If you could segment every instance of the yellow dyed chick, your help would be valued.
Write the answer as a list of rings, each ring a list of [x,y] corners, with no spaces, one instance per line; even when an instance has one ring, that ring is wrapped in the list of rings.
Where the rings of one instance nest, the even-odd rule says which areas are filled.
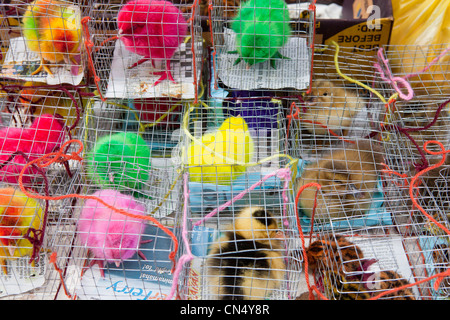
[[[200,140],[201,144],[197,141],[192,141],[187,150],[187,157],[184,152],[183,157],[189,167],[190,181],[223,184],[230,184],[237,177],[246,171],[246,164],[252,161],[254,149],[254,143],[245,120],[239,116],[237,117],[230,117],[225,120],[218,129],[211,133],[204,134]]]
[[[4,273],[7,274],[7,260],[25,256],[31,255],[34,246],[24,236],[30,227],[38,231],[41,227],[43,219],[43,212],[42,208],[36,200],[28,197],[20,191],[14,188],[8,187],[0,189],[0,266]]]

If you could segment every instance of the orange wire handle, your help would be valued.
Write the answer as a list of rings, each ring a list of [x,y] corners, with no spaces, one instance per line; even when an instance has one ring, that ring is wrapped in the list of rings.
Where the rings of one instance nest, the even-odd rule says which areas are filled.
[[[91,18],[87,16],[81,19],[82,28],[84,33],[84,43],[87,54],[88,60],[89,68],[92,73],[96,87],[97,87],[98,94],[101,100],[103,101],[107,100],[103,96],[100,89],[100,84],[99,86],[100,79],[96,73],[92,57],[92,48],[94,47],[94,43],[92,42],[88,28],[88,22]]]
[[[424,210],[418,203],[416,199],[414,194],[414,190],[418,185],[417,181],[421,175],[444,164],[446,159],[446,154],[450,152],[450,150],[446,150],[441,142],[433,140],[424,142],[424,150],[428,153],[432,155],[442,155],[442,159],[437,163],[418,172],[411,180],[409,184],[409,195],[413,203],[414,208],[415,207],[430,220],[450,236],[450,232],[445,226],[440,223]],[[437,290],[440,284],[445,277],[450,276],[450,266],[447,270],[416,282],[412,283],[385,291],[369,299],[370,300],[375,300],[385,295],[410,287],[429,281],[435,278],[437,278],[434,284],[434,288]],[[442,151],[437,152],[427,149],[427,144],[433,143],[438,144]],[[403,177],[402,175],[392,170],[390,171],[396,175]]]
[[[313,207],[313,214],[311,218],[311,231],[313,228],[314,215],[317,204],[317,192],[321,189],[321,185],[317,183],[312,182],[302,186],[297,192],[295,199],[295,203],[294,206],[296,214],[297,225],[299,232],[300,238],[302,242],[302,252],[304,260],[304,270],[306,283],[309,291],[309,296],[310,300],[314,299],[313,291],[315,291],[322,300],[328,300],[328,298],[324,296],[316,286],[311,286],[309,279],[308,262],[306,251],[305,241],[305,237],[300,223],[299,214],[298,202],[300,195],[304,189],[311,187],[315,187],[317,190],[315,195],[315,199]],[[312,232],[310,234],[312,237]]]
[[[53,265],[55,269],[58,273],[62,284],[65,295],[70,299],[75,299],[76,295],[75,297],[70,294],[66,285],[64,281],[63,272],[58,266],[57,261],[57,254],[56,252],[52,252],[51,257],[50,255],[49,262]]]
[[[414,206],[431,221],[450,236],[450,230],[440,223],[423,209],[418,203],[415,197],[414,190],[419,186],[418,180],[420,176],[429,171],[441,166],[445,163],[446,157],[450,150],[446,150],[441,142],[433,140],[424,142],[424,150],[431,155],[442,155],[442,159],[437,163],[422,170],[412,177],[411,181],[408,182],[406,174],[401,174],[389,168],[386,164],[382,163],[385,167],[384,172],[390,175],[395,175],[403,179],[403,187],[409,186],[409,194]],[[298,230],[302,241],[302,249],[304,260],[304,271],[310,299],[314,299],[313,291],[315,291],[321,299],[328,300],[315,285],[310,284],[308,272],[308,262],[305,245],[304,235],[300,223],[298,212],[298,199],[303,190],[309,187],[313,187],[317,188],[316,197],[313,208],[313,212],[315,211],[317,198],[317,193],[321,187],[321,185],[316,183],[308,183],[300,188],[297,192],[295,199],[295,206]],[[388,294],[392,293],[436,279],[434,285],[434,289],[437,290],[444,278],[450,276],[450,266],[447,270],[433,275],[419,281],[384,291],[367,300],[376,300]],[[438,152],[430,150],[426,147],[431,143],[437,144],[442,150]]]
[[[54,197],[50,196],[45,196],[26,190],[23,184],[23,176],[27,168],[34,164],[38,166],[36,167],[42,168],[46,167],[53,163],[71,160],[81,161],[84,159],[79,156],[83,149],[82,141],[75,139],[67,141],[63,144],[58,152],[53,152],[31,161],[24,166],[19,176],[19,185],[21,190],[29,197],[48,201],[49,200],[59,200],[69,198],[91,199],[96,200],[108,208],[116,212],[132,218],[147,220],[153,222],[158,227],[171,237],[174,243],[174,250],[169,255],[169,259],[173,262],[172,273],[175,269],[176,263],[175,256],[178,249],[178,241],[175,235],[167,228],[154,218],[150,216],[142,216],[130,213],[122,209],[118,209],[112,206],[95,196],[75,194],[68,194]],[[76,143],[81,147],[77,150],[69,155],[63,153],[64,147],[71,143]]]

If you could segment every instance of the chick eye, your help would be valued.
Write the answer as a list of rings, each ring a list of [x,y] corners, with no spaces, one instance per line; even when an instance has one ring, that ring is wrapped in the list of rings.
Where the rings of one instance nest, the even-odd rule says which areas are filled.
[[[324,91],[323,96],[328,96],[328,94],[329,93],[325,92]]]

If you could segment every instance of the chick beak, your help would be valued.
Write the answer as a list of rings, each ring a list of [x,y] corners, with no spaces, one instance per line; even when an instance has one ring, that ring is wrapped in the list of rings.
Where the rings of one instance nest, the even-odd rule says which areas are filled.
[[[246,69],[249,70],[251,67],[251,65],[247,63],[246,65]]]
[[[70,65],[72,64],[72,62],[69,54],[64,54],[63,57],[65,64]]]
[[[118,34],[119,38],[123,33],[123,30],[121,29],[118,30]]]
[[[120,266],[121,261],[120,263],[120,261],[116,261],[115,264],[118,269]]]
[[[14,256],[15,250],[16,252],[16,247],[14,246],[9,246],[8,249],[10,256]]]

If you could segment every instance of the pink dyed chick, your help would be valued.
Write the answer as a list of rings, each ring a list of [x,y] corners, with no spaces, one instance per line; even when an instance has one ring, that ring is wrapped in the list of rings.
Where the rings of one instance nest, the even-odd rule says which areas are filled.
[[[126,49],[144,57],[130,68],[149,60],[155,68],[155,59],[166,61],[166,71],[154,73],[161,76],[154,84],[155,86],[164,80],[168,79],[175,83],[171,71],[170,60],[178,47],[184,40],[187,34],[188,25],[180,10],[169,1],[159,0],[132,0],[123,6],[117,16],[119,32],[119,37],[125,46]]]
[[[143,219],[133,218],[111,210],[95,199],[89,199],[85,203],[80,216],[77,228],[81,244],[87,247],[93,256],[93,259],[88,267],[99,264],[101,274],[104,278],[104,263],[115,263],[118,267],[121,262],[132,257],[137,252],[145,260],[147,259],[139,249],[141,238],[146,225]],[[131,214],[140,215],[145,216],[145,207],[135,201],[134,197],[109,189],[103,189],[92,194],[106,203],[118,209],[122,209]]]
[[[64,138],[65,125],[61,116],[57,115],[43,114],[35,120],[29,128],[24,128],[8,127],[0,130],[0,163],[5,163],[15,151],[20,151],[25,153],[30,161],[34,160],[48,153],[55,152],[61,145]],[[4,181],[10,183],[18,184],[19,175],[24,166],[27,162],[22,155],[17,155],[0,169],[0,181]],[[38,175],[38,170],[34,167],[30,165],[25,172],[22,180],[24,184],[30,184],[34,175]]]

